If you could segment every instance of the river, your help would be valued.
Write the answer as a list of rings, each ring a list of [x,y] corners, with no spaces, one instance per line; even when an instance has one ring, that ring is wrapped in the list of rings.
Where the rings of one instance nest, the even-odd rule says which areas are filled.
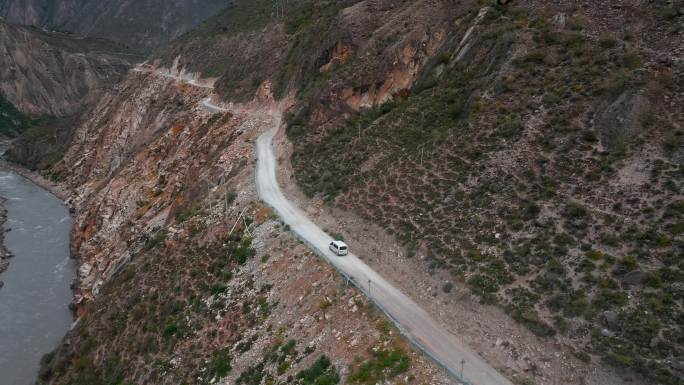
[[[4,287],[0,288],[0,385],[28,385],[35,383],[41,357],[55,348],[72,323],[72,316],[68,306],[72,298],[70,285],[75,273],[73,263],[69,257],[69,239],[71,227],[71,221],[67,207],[52,194],[13,172],[0,170],[0,196],[6,198],[7,220],[3,229],[11,229],[5,236],[5,246],[15,257],[10,260],[9,269],[0,275],[0,280],[4,281]]]

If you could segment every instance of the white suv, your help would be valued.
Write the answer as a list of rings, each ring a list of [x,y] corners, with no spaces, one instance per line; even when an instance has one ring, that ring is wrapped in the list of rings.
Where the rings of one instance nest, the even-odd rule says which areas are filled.
[[[330,243],[329,248],[335,255],[340,256],[344,256],[348,254],[348,247],[344,242],[340,241],[334,241]]]

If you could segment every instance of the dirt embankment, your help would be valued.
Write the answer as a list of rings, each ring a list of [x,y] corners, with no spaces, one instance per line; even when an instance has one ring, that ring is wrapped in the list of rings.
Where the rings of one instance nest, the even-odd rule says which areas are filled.
[[[10,170],[22,176],[35,184],[51,193],[61,200],[67,202],[71,196],[71,193],[68,188],[64,185],[46,178],[38,173],[27,169],[15,163],[9,162],[4,160],[0,160],[0,169]]]

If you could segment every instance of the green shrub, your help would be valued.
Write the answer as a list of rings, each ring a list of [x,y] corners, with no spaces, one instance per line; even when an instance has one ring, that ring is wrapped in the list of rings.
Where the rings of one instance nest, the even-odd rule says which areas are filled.
[[[529,63],[542,64],[546,58],[546,54],[545,50],[541,49],[537,49],[539,50],[534,50],[530,52],[525,56],[524,61],[525,62]]]
[[[599,84],[598,89],[601,92],[609,96],[615,97],[623,93],[630,81],[632,77],[632,73],[626,70],[621,70],[612,73],[607,76],[603,82]]]
[[[448,52],[444,52],[440,53],[437,60],[437,64],[440,65],[445,65],[449,63],[451,56],[452,55]]]
[[[673,235],[679,235],[684,233],[684,222],[680,222],[676,223],[667,225],[667,228],[669,232]]]
[[[496,297],[494,295],[500,288],[496,280],[486,275],[476,274],[468,280],[468,283],[475,294],[481,297],[484,302],[492,303],[496,301]]]
[[[584,291],[578,290],[580,291],[574,291],[568,296],[566,301],[563,307],[563,314],[568,317],[573,317],[582,316],[589,319],[592,309],[592,307],[590,302]]]
[[[669,204],[666,207],[663,216],[664,219],[675,218],[682,218],[684,215],[684,201],[680,200]]]
[[[677,18],[677,17],[681,15],[681,11],[679,10],[674,6],[666,6],[662,8],[660,12],[662,17],[669,20],[673,20]]]
[[[631,70],[635,70],[641,66],[641,55],[638,51],[634,50],[630,51],[628,51],[623,57],[623,63],[625,67]]]
[[[234,190],[231,190],[226,193],[225,198],[227,202],[228,205],[230,205],[234,203],[238,195]]]
[[[249,258],[254,256],[256,252],[251,246],[252,238],[245,238],[240,245],[235,251],[232,258],[240,264],[244,264],[247,260]]]
[[[618,267],[618,272],[621,273],[627,273],[635,270],[639,268],[639,263],[637,259],[635,257],[631,256],[624,256],[619,260]]]
[[[162,337],[166,339],[170,338],[178,332],[178,327],[177,323],[173,320],[168,320],[165,324],[162,330]]]
[[[327,356],[323,355],[316,360],[310,367],[299,372],[296,376],[296,384],[301,385],[334,385],[339,383],[340,378],[335,368],[331,363],[329,358]]]
[[[621,367],[631,367],[634,363],[634,358],[618,353],[612,352],[608,352],[606,356],[605,355],[605,360],[611,364]]]
[[[228,375],[228,374],[232,369],[231,362],[230,364],[231,358],[229,354],[229,349],[223,349],[215,352],[211,361],[209,365],[208,371],[209,377],[215,377],[216,379],[220,379]]]
[[[596,250],[590,250],[586,252],[585,253],[585,254],[588,258],[592,260],[597,261],[603,258],[604,256],[605,255],[601,252]]]
[[[656,272],[649,272],[644,279],[644,285],[654,288],[660,288],[664,285],[660,276],[661,275]]]
[[[561,99],[559,95],[553,91],[549,91],[544,94],[542,100],[545,105],[549,106],[553,106],[559,103],[560,103]]]
[[[261,385],[262,380],[266,374],[264,371],[264,363],[262,362],[258,364],[250,367],[240,374],[236,382],[239,385],[243,384],[246,385]]]
[[[594,306],[602,310],[606,310],[617,307],[621,307],[627,305],[629,301],[626,293],[621,291],[613,290],[601,290],[594,299]]]
[[[600,46],[605,49],[608,49],[616,47],[618,45],[618,41],[615,37],[611,36],[605,36],[600,38],[599,43]]]
[[[401,348],[396,348],[390,351],[386,350],[371,351],[372,358],[368,361],[360,365],[358,369],[350,375],[349,380],[352,383],[371,385],[393,378],[398,375],[404,373],[409,369],[410,363],[410,358],[405,354]]]
[[[559,333],[563,335],[567,334],[570,328],[570,324],[569,323],[564,317],[560,316],[556,316],[553,318],[554,322],[554,326]]]
[[[565,208],[564,215],[568,218],[574,220],[582,219],[586,219],[589,215],[589,211],[581,205],[577,203],[568,203]]]

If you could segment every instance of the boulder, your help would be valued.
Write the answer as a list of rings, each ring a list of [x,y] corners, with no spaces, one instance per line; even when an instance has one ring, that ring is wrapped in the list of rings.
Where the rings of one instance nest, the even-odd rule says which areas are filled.
[[[617,312],[608,310],[610,311],[604,311],[603,316],[605,323],[609,326],[615,325],[616,324],[618,320],[618,316]]]
[[[598,133],[600,134],[602,143],[611,151],[617,149],[624,143],[628,143],[642,132],[644,128],[640,118],[648,111],[649,100],[641,94],[632,92],[624,92],[613,101],[600,113],[597,123]]]

